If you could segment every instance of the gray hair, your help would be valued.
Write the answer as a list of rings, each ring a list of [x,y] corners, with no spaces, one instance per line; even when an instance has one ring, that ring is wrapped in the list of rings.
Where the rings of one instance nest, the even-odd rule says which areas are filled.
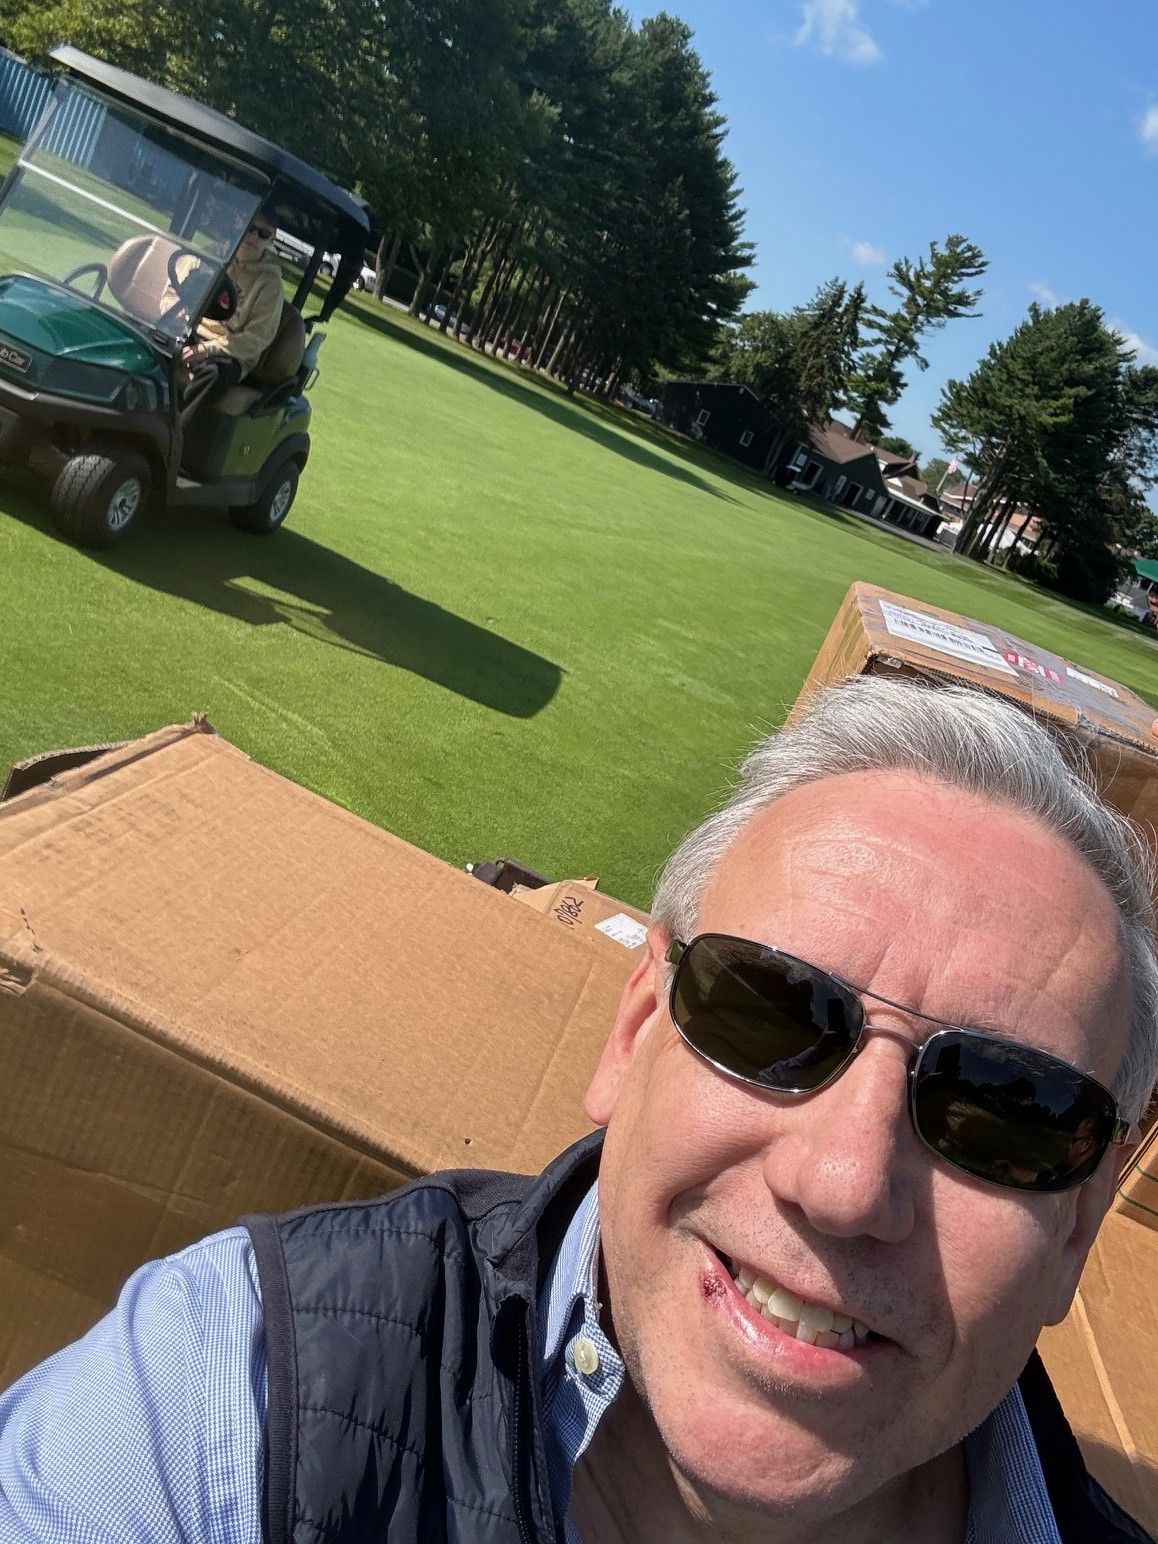
[[[1104,883],[1117,908],[1121,942],[1132,990],[1132,1019],[1128,1045],[1112,1087],[1125,1118],[1134,1122],[1143,1116],[1158,1079],[1158,941],[1155,937],[1154,866],[1147,844],[1133,823],[1106,804],[1098,792],[1088,760],[1071,739],[1063,744],[1021,709],[1000,698],[966,687],[934,687],[906,681],[859,677],[817,693],[799,719],[758,743],[741,764],[739,781],[726,803],[690,833],[671,856],[659,881],[653,905],[653,918],[676,936],[691,937],[712,870],[742,828],[757,812],[797,787],[852,772],[906,771],[966,789],[1030,815],[1068,841]]]

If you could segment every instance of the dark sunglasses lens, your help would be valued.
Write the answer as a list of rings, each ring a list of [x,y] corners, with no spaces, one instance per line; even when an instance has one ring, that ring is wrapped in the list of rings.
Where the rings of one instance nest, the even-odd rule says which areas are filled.
[[[749,941],[708,934],[692,941],[679,964],[673,986],[672,1012],[675,1023],[694,1050],[737,1077],[775,1091],[809,1091],[826,1083],[849,1058],[861,1028],[862,1012],[857,998],[819,971]]]
[[[1020,1189],[1052,1192],[1069,1188],[1091,1177],[1104,1155],[1116,1124],[1116,1109],[1110,1095],[1093,1080],[1042,1052],[966,1032],[946,1031],[932,1037],[922,1055],[913,1093],[913,1117],[921,1140],[949,1162],[985,1181]]]

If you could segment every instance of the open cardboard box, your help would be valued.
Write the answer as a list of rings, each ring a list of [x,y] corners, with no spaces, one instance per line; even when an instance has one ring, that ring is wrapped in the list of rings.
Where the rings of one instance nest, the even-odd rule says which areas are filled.
[[[938,684],[962,683],[999,693],[1072,738],[1085,750],[1109,801],[1137,821],[1153,845],[1158,824],[1158,713],[1129,689],[1080,664],[1061,658],[992,626],[860,582],[850,588],[792,711],[796,715],[817,688],[859,674],[900,674]],[[1039,1349],[1092,1472],[1137,1520],[1158,1535],[1158,1127],[1154,1127],[1123,1179],[1115,1203],[1092,1252],[1073,1308],[1062,1325],[1044,1331]]]
[[[1129,689],[1085,667],[993,627],[865,583],[852,585],[823,643],[790,715],[798,713],[817,687],[858,674],[897,674],[939,684],[964,684],[1000,694],[1075,739],[1089,755],[1109,801],[1144,827],[1153,841],[1158,824],[1158,712]]]
[[[615,938],[564,907],[568,921],[518,902],[251,762],[201,722],[161,732],[73,767],[57,759],[16,774],[20,795],[0,805],[0,1375],[0,1387],[96,1321],[135,1267],[255,1210],[279,1210],[321,1199],[372,1195],[430,1169],[467,1165],[536,1170],[588,1127],[581,1099],[641,946],[638,925],[623,907]]]

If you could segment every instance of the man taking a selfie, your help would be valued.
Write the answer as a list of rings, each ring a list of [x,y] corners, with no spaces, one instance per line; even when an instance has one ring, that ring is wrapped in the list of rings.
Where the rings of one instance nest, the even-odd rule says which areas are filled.
[[[660,880],[646,949],[626,988],[586,1102],[597,1131],[534,1180],[476,1171],[432,1176],[386,1198],[255,1219],[136,1273],[109,1318],[0,1397],[0,1540],[77,1544],[211,1540],[218,1544],[377,1544],[381,1541],[767,1541],[771,1544],[1123,1544],[1148,1537],[1091,1480],[1033,1349],[1041,1328],[1064,1317],[1158,1074],[1158,973],[1150,876],[1140,838],[1027,715],[976,692],[862,678],[819,696],[803,718],[753,750],[730,801],[683,841]]]

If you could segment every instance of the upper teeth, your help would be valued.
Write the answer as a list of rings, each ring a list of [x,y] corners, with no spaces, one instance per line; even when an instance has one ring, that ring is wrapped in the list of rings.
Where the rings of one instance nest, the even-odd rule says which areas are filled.
[[[826,1348],[850,1349],[867,1341],[870,1332],[866,1326],[852,1318],[800,1299],[786,1289],[741,1267],[734,1276],[741,1293],[766,1319],[797,1339]]]

